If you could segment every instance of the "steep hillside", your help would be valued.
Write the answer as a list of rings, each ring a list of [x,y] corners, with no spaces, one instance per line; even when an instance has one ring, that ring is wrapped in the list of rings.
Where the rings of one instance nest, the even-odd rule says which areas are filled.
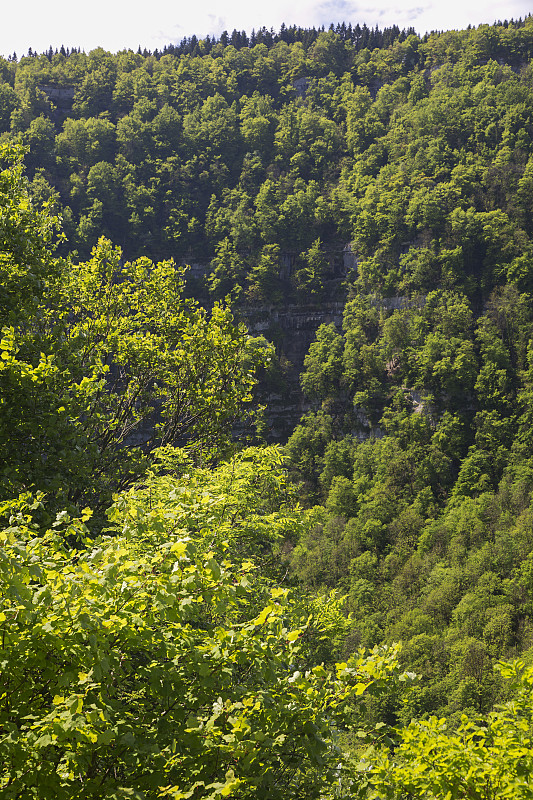
[[[4,138],[19,137],[29,148],[27,159],[33,197],[62,215],[67,238],[61,248],[86,258],[102,233],[121,246],[126,257],[167,257],[192,266],[187,290],[207,305],[227,295],[253,329],[275,341],[280,363],[266,375],[267,422],[284,413],[292,428],[302,410],[309,409],[286,447],[293,475],[307,504],[319,503],[317,526],[283,551],[294,581],[304,589],[343,589],[355,618],[343,648],[403,639],[404,659],[427,676],[410,708],[420,712],[489,709],[499,689],[491,667],[499,657],[530,649],[533,588],[530,577],[531,405],[533,371],[533,176],[532,17],[519,21],[424,36],[392,28],[382,33],[344,26],[321,32],[295,29],[184,42],[161,53],[57,52],[1,62],[0,123]],[[306,358],[301,397],[286,378],[327,313]],[[342,327],[340,307],[348,296]]]
[[[110,237],[130,258],[145,255],[195,264],[195,290],[219,297],[233,291],[241,303],[323,300],[331,295],[330,281],[350,275],[358,260],[357,283],[362,289],[409,295],[442,285],[462,288],[478,304],[501,282],[512,281],[527,291],[531,228],[531,56],[533,52],[533,22],[528,20],[423,37],[393,28],[380,32],[343,26],[324,32],[284,29],[279,33],[186,42],[156,54],[63,51],[1,61],[0,131],[6,136],[20,136],[30,149],[27,160],[36,199],[51,199],[62,213],[69,247],[85,258],[102,233]]]

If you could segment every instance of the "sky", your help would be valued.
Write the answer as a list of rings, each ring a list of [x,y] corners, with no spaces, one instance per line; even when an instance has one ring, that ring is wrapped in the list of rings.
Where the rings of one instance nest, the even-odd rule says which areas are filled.
[[[87,52],[99,46],[114,52],[127,48],[136,50],[138,46],[153,50],[195,34],[200,38],[210,35],[218,37],[223,30],[250,30],[264,26],[277,31],[282,23],[304,27],[328,26],[342,21],[384,28],[395,24],[402,28],[413,27],[420,34],[433,30],[463,29],[468,26],[525,16],[533,10],[532,0],[465,0],[459,3],[440,0],[322,0],[268,0],[259,4],[249,0],[141,0],[93,0],[75,3],[71,0],[11,0],[3,10],[0,31],[0,54],[6,56],[15,52],[19,57],[27,53],[29,47],[38,52],[58,47],[79,47]]]

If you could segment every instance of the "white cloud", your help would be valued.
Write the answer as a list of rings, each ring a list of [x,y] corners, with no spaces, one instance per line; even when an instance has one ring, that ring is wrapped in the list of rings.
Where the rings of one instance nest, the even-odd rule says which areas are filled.
[[[258,4],[239,0],[225,0],[223,7],[210,0],[177,3],[173,0],[94,0],[90,3],[75,4],[70,0],[27,0],[23,2],[11,2],[3,11],[0,33],[0,53],[9,54],[15,50],[20,55],[26,53],[29,46],[40,52],[51,46],[79,46],[87,51],[99,45],[113,51],[128,47],[136,49],[138,45],[152,49],[191,35],[220,35],[223,29],[253,30],[263,26],[278,30],[282,22],[308,27],[335,24],[342,21],[383,27],[398,24],[400,28],[412,26],[421,33],[433,29],[461,28],[499,19],[524,17],[530,10],[530,0],[505,0],[501,3],[481,0],[454,5],[432,0],[378,0],[374,3],[369,0],[295,0],[288,6],[284,0],[271,0],[267,3]]]

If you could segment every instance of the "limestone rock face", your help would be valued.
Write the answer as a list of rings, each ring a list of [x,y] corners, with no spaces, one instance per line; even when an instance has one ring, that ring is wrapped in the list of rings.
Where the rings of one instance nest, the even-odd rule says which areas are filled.
[[[277,355],[284,367],[284,385],[279,391],[263,393],[261,400],[267,405],[267,437],[274,442],[286,442],[302,415],[311,408],[303,395],[300,385],[300,377],[305,357],[320,325],[333,323],[341,329],[344,306],[344,302],[326,302],[314,305],[260,306],[240,309],[240,315],[252,335],[263,335],[274,343]]]

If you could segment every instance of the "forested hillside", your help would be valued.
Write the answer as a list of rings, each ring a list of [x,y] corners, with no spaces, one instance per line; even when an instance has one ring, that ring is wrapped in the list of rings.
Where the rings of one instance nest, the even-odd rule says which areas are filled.
[[[523,22],[420,37],[392,28],[379,35],[346,30],[318,32],[291,30],[239,47],[225,40],[192,42],[166,54],[53,52],[1,61],[0,129],[31,147],[27,162],[35,198],[54,198],[63,218],[69,246],[85,259],[100,236],[105,234],[131,258],[141,255],[212,265],[206,284],[214,298],[240,287],[242,299],[276,301],[290,293],[305,299],[322,296],[326,279],[343,266],[342,250],[350,243],[359,260],[359,286],[389,294],[425,292],[438,282],[464,290],[479,303],[497,283],[510,279],[526,291],[531,230],[530,163],[532,22]]]
[[[6,798],[302,798],[519,798],[533,794],[533,215],[533,17],[420,37],[415,32],[341,25],[326,32],[293,28],[188,40],[159,52],[58,51],[0,60],[0,328],[0,510],[1,652],[0,717],[1,791]],[[343,325],[321,325],[306,357],[299,383],[308,409],[283,448],[245,448],[231,434],[252,412],[260,375],[264,397],[282,392],[287,366],[263,337],[252,339],[239,321],[265,308],[324,307],[344,303]],[[283,355],[282,332],[265,329]]]

